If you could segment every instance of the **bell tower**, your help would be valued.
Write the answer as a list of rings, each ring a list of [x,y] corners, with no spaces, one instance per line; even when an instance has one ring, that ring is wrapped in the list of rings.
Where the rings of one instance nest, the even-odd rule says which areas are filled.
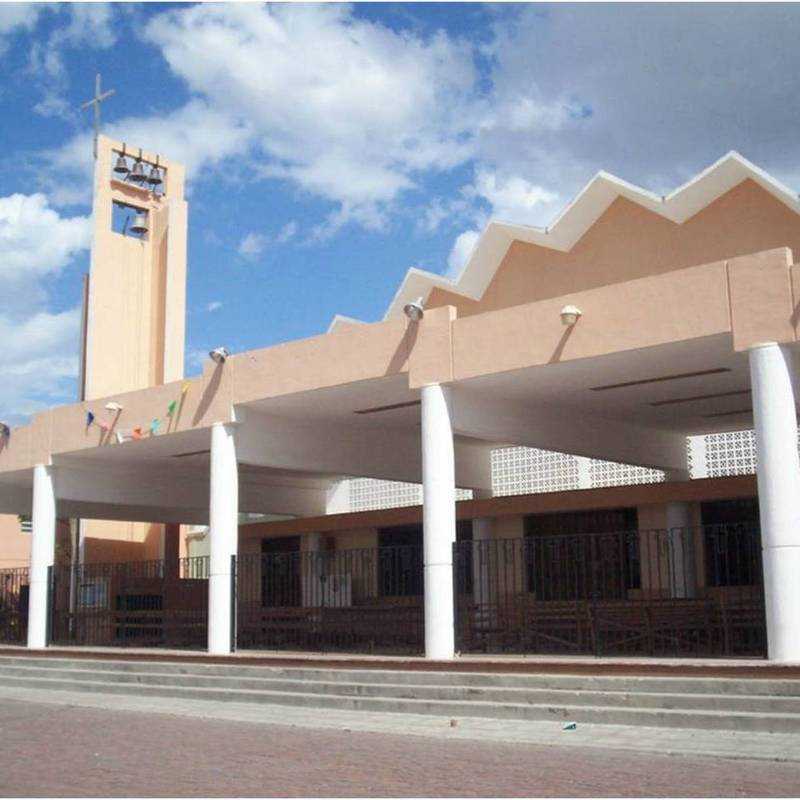
[[[85,400],[152,386],[183,378],[187,235],[187,205],[184,199],[184,166],[101,135],[98,139],[94,178],[93,237],[86,318],[83,388]]]
[[[81,384],[83,400],[90,400],[182,379],[184,372],[185,311],[187,255],[187,204],[184,198],[184,166],[99,134],[94,176],[93,234],[88,291],[85,301]],[[178,556],[178,527],[144,523],[87,520],[80,522],[81,561],[119,561]]]

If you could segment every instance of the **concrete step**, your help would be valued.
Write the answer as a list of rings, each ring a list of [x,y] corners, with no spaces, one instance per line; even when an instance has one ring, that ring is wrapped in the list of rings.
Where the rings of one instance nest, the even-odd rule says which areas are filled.
[[[283,667],[204,663],[198,658],[196,662],[147,661],[102,659],[0,656],[0,665],[33,666],[48,670],[69,669],[88,669],[117,673],[197,675],[242,678],[279,678],[287,680],[308,680],[332,683],[385,684],[424,686],[459,686],[555,690],[566,689],[581,691],[642,692],[673,694],[690,694],[782,697],[800,697],[800,680],[780,679],[664,677],[489,673],[448,671],[400,670],[303,667]]]
[[[556,720],[615,725],[641,725],[649,727],[671,727],[780,733],[800,733],[800,714],[788,713],[718,710],[630,707],[550,701],[530,703],[489,701],[481,699],[460,700],[411,697],[365,696],[341,693],[341,686],[336,692],[282,691],[271,689],[241,689],[193,686],[191,677],[171,684],[77,679],[73,676],[62,678],[56,670],[51,678],[3,674],[2,685],[38,689],[129,695],[189,698],[227,702],[250,703],[393,713],[427,714],[453,718],[462,717],[526,720]]]
[[[757,713],[800,714],[800,697],[747,695],[649,692],[640,691],[555,688],[517,688],[465,685],[456,682],[461,676],[455,673],[451,684],[434,685],[399,683],[328,682],[307,677],[299,678],[276,677],[269,672],[258,677],[238,677],[191,673],[187,674],[102,670],[90,667],[47,669],[37,666],[0,664],[0,676],[43,678],[79,681],[119,683],[132,685],[191,686],[197,688],[210,688],[356,696],[447,701],[477,701],[518,704],[554,704],[634,708],[689,709]]]

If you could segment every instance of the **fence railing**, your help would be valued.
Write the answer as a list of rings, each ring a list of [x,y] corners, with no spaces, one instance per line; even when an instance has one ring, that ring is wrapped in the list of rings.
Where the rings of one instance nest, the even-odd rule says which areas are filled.
[[[591,534],[535,535],[516,539],[460,542],[453,546],[457,648],[461,651],[701,656],[764,655],[766,648],[760,541],[757,525],[725,525]],[[241,554],[232,563],[234,646],[242,648],[401,653],[422,653],[424,638],[422,550],[420,546]],[[205,647],[207,640],[209,558],[52,567],[50,627],[52,643],[81,645]],[[27,570],[0,570],[0,642],[23,643],[27,626]]]
[[[178,647],[205,646],[207,638],[208,557],[79,565],[52,568],[51,593],[51,637],[54,644],[66,644],[149,647],[155,646]]]
[[[535,535],[520,539],[456,543],[453,562],[457,577],[471,573],[472,593],[457,592],[457,638],[462,651],[658,655],[764,655],[766,645],[759,533],[757,527],[743,524],[575,535]]]
[[[0,569],[0,643],[7,644],[22,644],[26,643],[27,633],[29,588],[29,570],[25,568]]]
[[[237,648],[252,648],[330,651],[343,650],[418,653],[423,649],[423,584],[422,551],[420,547],[385,547],[347,550],[240,555],[237,560]]]

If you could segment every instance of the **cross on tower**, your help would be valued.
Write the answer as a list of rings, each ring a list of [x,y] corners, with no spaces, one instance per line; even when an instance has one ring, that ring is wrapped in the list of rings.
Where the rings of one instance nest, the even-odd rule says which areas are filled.
[[[81,105],[82,111],[93,105],[94,111],[93,130],[94,128],[93,150],[94,158],[97,159],[97,149],[100,124],[100,103],[115,94],[114,88],[105,92],[101,92],[101,75],[96,73],[95,90],[94,98]]]

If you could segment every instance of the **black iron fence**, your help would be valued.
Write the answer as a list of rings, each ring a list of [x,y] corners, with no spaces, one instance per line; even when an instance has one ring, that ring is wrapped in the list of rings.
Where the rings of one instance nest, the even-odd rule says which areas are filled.
[[[152,647],[205,647],[207,640],[207,617],[209,561],[207,557],[185,559],[79,565],[71,567],[54,567],[51,572],[51,642],[58,644]]]
[[[28,606],[29,592],[29,570],[25,568],[12,568],[8,569],[0,569],[0,643],[7,644],[25,644],[27,637]]]
[[[348,550],[240,555],[237,560],[237,648],[244,648],[401,653],[421,653],[424,644],[423,622],[422,551],[420,547],[385,547]]]
[[[458,542],[453,549],[457,648],[462,651],[669,656],[762,656],[766,650],[760,538],[757,525],[728,525],[567,535],[532,535],[519,539]],[[424,647],[423,560],[420,545],[356,549],[241,554],[232,564],[234,643],[239,648],[418,654]],[[127,646],[206,647],[209,559],[203,558],[58,567],[51,569],[50,640],[56,644]],[[0,570],[0,642],[23,643],[27,634],[28,570]]]
[[[463,585],[469,575],[472,592],[458,591],[456,605],[457,640],[459,650],[493,652],[710,656],[733,655],[762,656],[766,651],[765,623],[759,530],[755,525],[726,525],[575,535],[535,535],[520,539],[456,543],[453,562],[458,582]]]

